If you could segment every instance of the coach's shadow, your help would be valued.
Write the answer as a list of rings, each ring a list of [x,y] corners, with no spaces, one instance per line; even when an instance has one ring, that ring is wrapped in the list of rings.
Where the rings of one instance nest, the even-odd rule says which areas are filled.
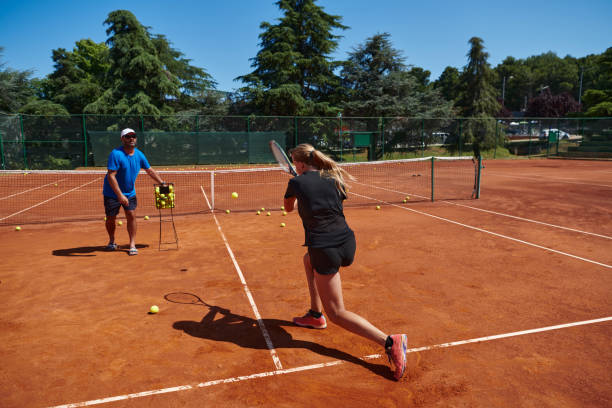
[[[174,329],[183,331],[190,336],[217,341],[230,342],[244,348],[263,349],[268,349],[257,320],[244,316],[232,313],[227,309],[216,306],[209,306],[210,310],[200,322],[194,321],[178,321],[173,324]],[[294,339],[282,326],[295,326],[292,322],[278,319],[261,319],[269,334],[274,348],[300,348],[307,349],[324,356],[346,361],[363,367],[385,378],[393,379],[393,374],[387,365],[376,364],[365,361],[345,352],[308,341]]]
[[[96,256],[94,252],[122,252],[128,254],[129,250],[129,246],[121,246],[114,251],[107,251],[105,246],[85,246],[79,247],[53,250],[52,253],[55,256],[76,256],[89,257]],[[146,244],[137,244],[136,246],[138,249],[150,247]]]

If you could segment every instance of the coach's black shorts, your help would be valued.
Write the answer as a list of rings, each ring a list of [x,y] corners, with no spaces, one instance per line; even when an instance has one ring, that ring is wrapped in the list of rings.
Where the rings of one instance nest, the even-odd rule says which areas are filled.
[[[351,265],[353,262],[356,250],[356,242],[353,234],[350,238],[341,245],[337,247],[325,248],[308,248],[311,264],[317,273],[324,275],[336,274],[341,266],[345,267]]]
[[[104,196],[104,202],[105,212],[106,216],[115,216],[119,213],[119,208],[122,206],[118,199]],[[135,195],[128,198],[129,202],[128,206],[123,206],[125,210],[129,210],[134,211],[137,207],[137,199]]]

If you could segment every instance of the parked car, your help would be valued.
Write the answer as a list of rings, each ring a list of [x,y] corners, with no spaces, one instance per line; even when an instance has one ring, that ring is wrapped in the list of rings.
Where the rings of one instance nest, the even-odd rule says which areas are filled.
[[[570,136],[568,133],[558,129],[543,129],[540,134],[539,138],[545,140],[547,140],[550,132],[557,133],[559,141],[560,140],[569,140]]]

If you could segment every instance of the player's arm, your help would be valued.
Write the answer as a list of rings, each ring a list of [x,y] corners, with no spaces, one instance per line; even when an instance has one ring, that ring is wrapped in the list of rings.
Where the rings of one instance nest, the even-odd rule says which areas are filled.
[[[115,170],[110,170],[109,168],[107,175],[108,182],[110,186],[115,193],[120,203],[127,206],[129,203],[129,201],[127,197],[123,195],[123,194],[116,179],[116,175],[117,171]]]
[[[284,198],[284,205],[285,211],[289,212],[293,211],[296,200],[296,196],[292,196],[294,197]]]
[[[159,184],[165,184],[165,183],[161,178],[159,175],[153,168],[149,167],[150,168],[145,169],[145,172],[153,179]]]

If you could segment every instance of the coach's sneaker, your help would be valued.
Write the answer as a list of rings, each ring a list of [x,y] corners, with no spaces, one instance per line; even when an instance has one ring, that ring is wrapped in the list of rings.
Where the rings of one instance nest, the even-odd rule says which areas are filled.
[[[325,317],[321,314],[318,318],[313,315],[312,311],[308,311],[305,315],[301,317],[297,317],[293,318],[293,323],[299,326],[303,327],[307,327],[317,329],[323,329],[327,327],[326,321]]]
[[[406,366],[407,340],[407,334],[397,334],[388,336],[392,339],[393,343],[391,347],[386,347],[385,350],[390,362],[394,367],[394,378],[399,381],[404,374]]]

